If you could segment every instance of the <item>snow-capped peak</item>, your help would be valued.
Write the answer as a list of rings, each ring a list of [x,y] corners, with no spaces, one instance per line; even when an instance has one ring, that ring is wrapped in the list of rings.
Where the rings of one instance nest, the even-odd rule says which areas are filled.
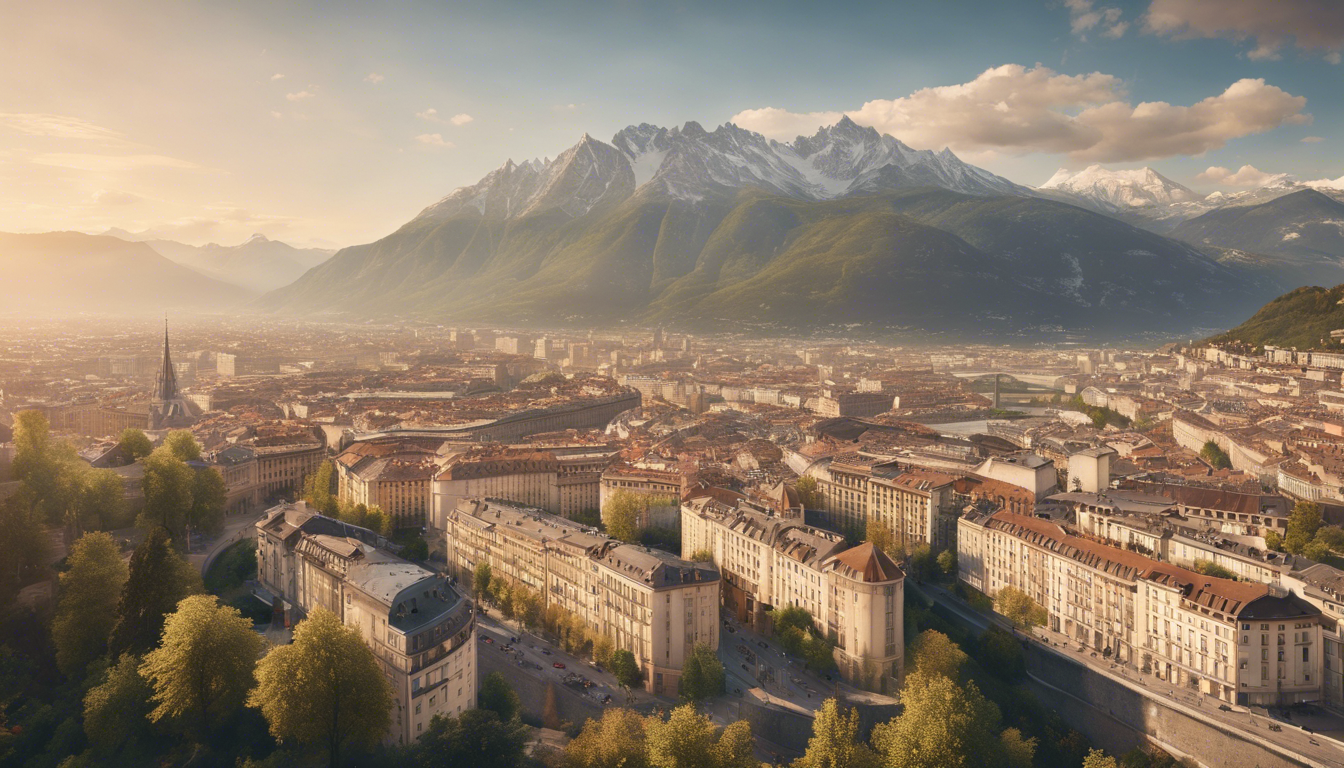
[[[1111,169],[1095,164],[1075,173],[1061,168],[1039,188],[1060,191],[1081,197],[1095,204],[1119,210],[1167,205],[1200,200],[1202,196],[1147,167],[1136,169]]]

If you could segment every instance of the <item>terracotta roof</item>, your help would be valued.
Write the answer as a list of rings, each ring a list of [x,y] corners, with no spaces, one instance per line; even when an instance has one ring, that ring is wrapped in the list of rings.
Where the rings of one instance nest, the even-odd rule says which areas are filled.
[[[864,543],[844,551],[835,556],[835,561],[847,569],[851,577],[867,583],[871,583],[901,579],[904,575],[899,566],[886,554],[869,542]]]

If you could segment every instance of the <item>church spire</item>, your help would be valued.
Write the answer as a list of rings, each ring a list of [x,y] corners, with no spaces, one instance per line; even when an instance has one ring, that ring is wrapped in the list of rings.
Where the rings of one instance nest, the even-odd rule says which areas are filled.
[[[163,402],[178,398],[178,392],[175,372],[171,361],[169,345],[168,324],[166,316],[165,323],[163,357],[155,388],[155,399]]]

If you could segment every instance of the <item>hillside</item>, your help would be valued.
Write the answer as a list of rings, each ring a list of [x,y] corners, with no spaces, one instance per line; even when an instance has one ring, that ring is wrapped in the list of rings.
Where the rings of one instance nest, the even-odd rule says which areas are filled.
[[[154,239],[142,241],[170,260],[188,267],[210,278],[239,286],[258,295],[290,284],[311,268],[331,257],[332,251],[312,248],[302,249],[257,234],[239,245],[225,246],[213,243],[202,246],[194,246],[170,240]]]
[[[67,232],[35,234],[0,234],[0,280],[7,288],[5,311],[32,315],[95,313],[157,314],[166,310],[187,311],[213,310],[238,305],[249,297],[242,288],[208,278],[169,260],[144,243],[127,242],[113,237]]]
[[[1314,286],[1298,288],[1271,301],[1243,323],[1225,333],[1208,340],[1214,343],[1241,343],[1259,348],[1268,345],[1306,350],[1330,347],[1330,331],[1344,328],[1344,284],[1330,289]]]

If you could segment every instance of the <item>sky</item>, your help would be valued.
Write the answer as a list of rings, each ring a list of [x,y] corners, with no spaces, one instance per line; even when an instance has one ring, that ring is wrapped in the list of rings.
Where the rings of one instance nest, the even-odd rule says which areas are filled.
[[[0,232],[144,230],[193,244],[242,242],[255,232],[301,245],[333,247],[376,241],[457,187],[473,183],[509,158],[554,157],[587,133],[604,141],[629,124],[677,125],[693,120],[711,129],[727,120],[785,141],[845,115],[924,150],[949,147],[964,159],[1023,184],[1040,185],[1058,169],[1149,167],[1202,192],[1248,188],[1284,173],[1304,180],[1344,178],[1344,3],[1337,0],[1050,0],[898,2],[522,2],[116,2],[0,2]]]

